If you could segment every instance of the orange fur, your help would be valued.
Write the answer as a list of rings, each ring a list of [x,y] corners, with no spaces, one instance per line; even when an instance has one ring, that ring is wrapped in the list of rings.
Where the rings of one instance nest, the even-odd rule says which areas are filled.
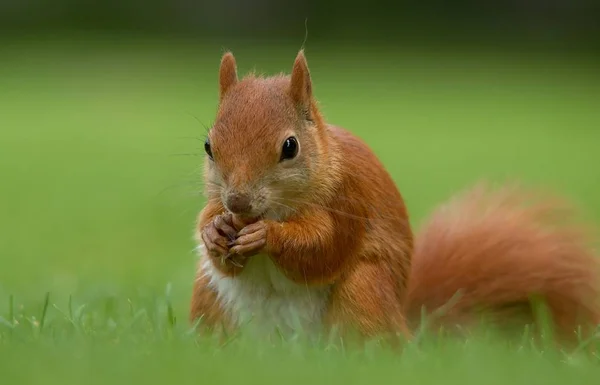
[[[588,229],[576,223],[572,209],[560,200],[512,186],[493,191],[482,184],[454,199],[434,212],[417,237],[407,295],[406,311],[415,328],[423,305],[429,314],[446,303],[460,290],[457,301],[434,319],[433,326],[473,323],[480,312],[485,311],[486,320],[502,326],[510,324],[536,323],[530,299],[537,297],[545,301],[554,321],[557,337],[564,341],[574,341],[577,328],[580,324],[587,336],[600,321],[600,272],[597,258],[594,254]]]
[[[463,296],[437,324],[471,323],[481,308],[489,309],[499,323],[526,322],[531,319],[528,297],[539,293],[547,300],[561,335],[571,335],[579,321],[590,327],[599,321],[597,260],[577,229],[564,222],[566,217],[553,205],[522,206],[522,193],[502,191],[489,195],[479,188],[439,209],[423,229],[415,243],[404,201],[390,176],[376,156],[363,141],[342,128],[326,124],[312,94],[312,83],[304,54],[301,50],[294,63],[291,76],[256,77],[251,75],[238,81],[234,56],[225,53],[220,68],[220,100],[216,121],[209,133],[210,156],[204,165],[208,200],[198,219],[197,240],[215,250],[203,256],[202,262],[210,262],[210,269],[199,270],[197,283],[194,288],[190,317],[194,319],[204,314],[212,324],[219,318],[234,325],[244,311],[269,310],[267,301],[308,307],[311,311],[308,323],[321,323],[323,328],[357,329],[364,337],[392,333],[410,334],[407,319],[412,329],[417,327],[422,304],[430,311],[442,305],[458,290],[464,290]],[[246,211],[235,215],[237,236],[231,241],[215,231],[217,221],[227,212],[227,198],[233,194],[249,200]],[[300,143],[297,156],[282,161],[282,146],[291,135]],[[322,311],[303,296],[314,288],[322,299],[327,295]],[[237,253],[244,256],[240,267],[231,263]],[[265,296],[252,301],[245,296],[255,292]],[[274,276],[267,261],[271,261],[281,276]],[[276,315],[285,318],[278,309]]]
[[[222,57],[221,64],[219,74],[219,98],[221,101],[225,94],[231,87],[237,83],[238,79],[237,74],[237,70],[235,60],[231,53],[227,53]]]

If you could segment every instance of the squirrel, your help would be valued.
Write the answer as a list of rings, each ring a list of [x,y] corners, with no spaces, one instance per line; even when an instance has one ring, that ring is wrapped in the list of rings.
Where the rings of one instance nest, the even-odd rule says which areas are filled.
[[[383,164],[363,140],[343,128],[325,122],[313,93],[313,85],[304,51],[298,52],[290,75],[261,76],[251,73],[239,80],[234,55],[227,51],[222,57],[219,70],[219,98],[215,122],[208,131],[205,143],[204,181],[207,203],[198,215],[195,231],[199,261],[190,304],[190,322],[230,331],[245,327],[257,333],[293,333],[301,331],[313,335],[334,329],[342,333],[356,331],[365,338],[388,335],[412,337],[422,324],[422,313],[434,319],[427,327],[468,328],[484,317],[498,326],[537,324],[536,311],[532,298],[543,298],[558,340],[574,342],[578,330],[591,334],[600,321],[600,269],[588,227],[575,221],[571,207],[563,201],[511,185],[494,189],[484,184],[475,185],[435,210],[417,233],[413,233],[404,199]]]

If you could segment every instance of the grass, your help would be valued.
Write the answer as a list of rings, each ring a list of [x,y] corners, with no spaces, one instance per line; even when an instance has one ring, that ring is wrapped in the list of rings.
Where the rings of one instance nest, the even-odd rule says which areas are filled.
[[[195,260],[191,238],[195,216],[203,204],[200,175],[204,125],[210,125],[216,105],[216,73],[221,47],[210,44],[116,40],[111,42],[65,40],[48,43],[16,41],[4,45],[0,70],[0,317],[0,376],[5,383],[79,384],[84,383],[300,383],[449,383],[472,384],[591,383],[600,374],[597,359],[511,346],[483,335],[460,342],[434,338],[421,346],[410,346],[400,359],[375,346],[359,352],[330,348],[321,350],[295,341],[270,346],[235,337],[225,348],[190,336],[186,318]],[[499,182],[511,178],[556,189],[579,205],[590,220],[600,222],[600,152],[600,81],[595,60],[554,55],[517,55],[503,52],[415,51],[374,47],[315,46],[306,50],[317,93],[326,117],[363,137],[383,160],[405,196],[416,228],[427,212],[457,191],[482,178]],[[276,46],[253,48],[241,44],[233,45],[241,73],[255,67],[269,73],[291,69],[296,47]]]

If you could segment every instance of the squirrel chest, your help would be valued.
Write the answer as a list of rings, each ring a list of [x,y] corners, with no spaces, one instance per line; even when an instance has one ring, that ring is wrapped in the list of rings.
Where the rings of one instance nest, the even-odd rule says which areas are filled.
[[[226,276],[213,266],[213,261],[203,255],[204,249],[200,246],[199,251],[201,255],[201,273],[209,278],[209,285],[217,294],[219,304],[232,322],[245,331],[249,331],[253,334],[269,334],[275,332],[290,335],[299,330],[310,333],[318,332],[322,324],[322,319],[329,296],[329,287],[310,287],[293,282],[280,272],[268,256],[264,255],[256,255],[249,260],[241,274],[235,277]]]

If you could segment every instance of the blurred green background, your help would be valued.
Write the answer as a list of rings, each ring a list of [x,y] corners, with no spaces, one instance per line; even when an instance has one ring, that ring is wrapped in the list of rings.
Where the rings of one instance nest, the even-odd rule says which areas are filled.
[[[62,317],[52,305],[67,307],[69,295],[77,305],[113,297],[125,307],[128,299],[161,297],[170,283],[173,310],[184,328],[195,263],[192,238],[195,216],[203,205],[201,173],[205,128],[211,125],[217,104],[217,68],[224,48],[234,51],[241,74],[253,69],[269,74],[289,70],[305,38],[305,21],[308,17],[306,52],[317,96],[327,119],[361,136],[379,154],[405,196],[415,227],[436,205],[482,178],[499,182],[515,179],[538,186],[549,187],[571,199],[591,221],[600,222],[600,62],[598,52],[597,3],[581,1],[529,2],[454,2],[398,3],[393,6],[311,1],[286,5],[274,2],[110,1],[100,2],[2,0],[0,8],[0,313],[6,320],[17,309],[25,314],[41,314],[46,292],[50,292],[49,319]],[[88,361],[71,374],[72,366],[48,361],[52,350],[14,346],[1,352],[10,360],[0,361],[0,371],[12,379],[79,383],[100,369],[92,365],[95,358],[66,349],[63,357]],[[199,359],[188,345],[162,373],[156,364],[149,375],[140,370],[131,381],[173,380],[193,382],[192,372],[180,372],[180,366]],[[120,374],[128,373],[122,355],[107,349],[104,363]],[[212,367],[213,378],[228,381],[245,378],[243,371],[233,375],[224,364]],[[445,376],[428,372],[426,363],[409,379],[434,383]],[[516,361],[508,366],[528,384],[535,377]],[[255,377],[256,381],[275,383],[281,371]],[[41,364],[33,372],[15,363],[22,359]],[[476,365],[473,383],[482,383],[482,365]],[[96,382],[117,380],[107,370]],[[346,365],[334,360],[330,370],[347,370]],[[548,372],[547,384],[564,378]],[[346,376],[358,384],[366,375]],[[204,350],[205,365],[215,358]]]

